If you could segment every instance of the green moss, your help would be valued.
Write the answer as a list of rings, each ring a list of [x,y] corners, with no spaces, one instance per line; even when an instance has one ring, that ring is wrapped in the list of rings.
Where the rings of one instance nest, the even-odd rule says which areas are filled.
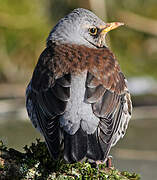
[[[0,156],[4,161],[3,169],[0,166],[0,173],[1,177],[6,178],[12,177],[12,179],[17,179],[21,178],[24,180],[28,179],[45,180],[70,180],[74,179],[79,180],[94,180],[98,179],[107,180],[139,180],[140,176],[134,173],[130,173],[125,171],[121,172],[114,168],[107,168],[104,163],[98,166],[98,167],[94,164],[87,162],[80,162],[72,164],[67,164],[61,159],[57,161],[53,161],[48,152],[46,145],[37,138],[37,142],[32,144],[29,148],[27,145],[24,147],[25,153],[22,153],[13,149],[8,149],[4,146],[2,142],[0,142],[0,152],[1,150]]]

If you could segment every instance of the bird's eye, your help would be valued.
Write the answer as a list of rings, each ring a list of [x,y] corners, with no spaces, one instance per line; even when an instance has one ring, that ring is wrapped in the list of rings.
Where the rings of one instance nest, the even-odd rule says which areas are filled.
[[[96,27],[91,27],[93,28],[89,28],[89,33],[92,35],[96,35],[98,30],[97,29]]]

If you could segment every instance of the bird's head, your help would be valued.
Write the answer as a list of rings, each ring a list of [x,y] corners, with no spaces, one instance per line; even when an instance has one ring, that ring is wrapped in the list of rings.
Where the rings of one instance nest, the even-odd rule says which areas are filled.
[[[106,46],[105,39],[107,33],[111,30],[123,25],[123,23],[117,22],[110,23],[106,23],[104,22],[93,13],[91,11],[81,8],[79,8],[74,10],[69,14],[60,20],[52,30],[49,35],[47,42],[51,41],[54,42],[75,44],[80,45],[84,45],[90,47],[95,48]]]

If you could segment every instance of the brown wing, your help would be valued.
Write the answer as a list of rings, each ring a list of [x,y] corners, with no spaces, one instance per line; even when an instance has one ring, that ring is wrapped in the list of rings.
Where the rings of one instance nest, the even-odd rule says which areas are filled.
[[[47,47],[43,52],[40,57],[37,65],[36,66],[29,88],[31,87],[31,89],[27,95],[27,107],[28,113],[32,121],[36,121],[36,124],[40,125],[38,127],[44,136],[50,152],[53,158],[56,159],[58,158],[60,149],[60,138],[59,117],[64,113],[66,106],[68,99],[69,101],[70,93],[70,88],[71,78],[70,74],[66,74],[61,76],[61,77],[56,79],[56,77],[54,73],[54,65],[53,58],[54,54],[52,47]]]
[[[97,74],[92,72],[88,72],[86,83],[85,102],[92,105],[93,112],[100,120],[99,125],[97,131],[97,135],[100,146],[103,152],[105,159],[108,154],[111,147],[118,141],[120,137],[122,137],[125,132],[129,120],[131,115],[131,102],[129,94],[127,90],[125,77],[120,70],[119,66],[115,59],[113,55],[109,56],[103,57],[104,63],[104,67],[100,73],[100,68]],[[92,154],[92,152],[89,153]]]

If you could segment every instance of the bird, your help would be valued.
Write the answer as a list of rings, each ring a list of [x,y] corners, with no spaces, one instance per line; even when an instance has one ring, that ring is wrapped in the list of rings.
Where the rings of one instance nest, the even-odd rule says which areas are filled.
[[[61,157],[68,163],[73,163],[86,160],[97,162],[102,162],[107,161],[111,148],[124,136],[132,113],[132,104],[129,92],[127,86],[127,81],[121,70],[118,62],[115,56],[108,47],[106,41],[106,34],[110,31],[124,24],[120,22],[116,22],[106,23],[89,10],[81,8],[77,8],[61,19],[57,23],[48,35],[45,48],[39,57],[30,81],[26,90],[26,106],[29,117],[33,125],[43,136],[48,149],[53,161],[57,161]]]

